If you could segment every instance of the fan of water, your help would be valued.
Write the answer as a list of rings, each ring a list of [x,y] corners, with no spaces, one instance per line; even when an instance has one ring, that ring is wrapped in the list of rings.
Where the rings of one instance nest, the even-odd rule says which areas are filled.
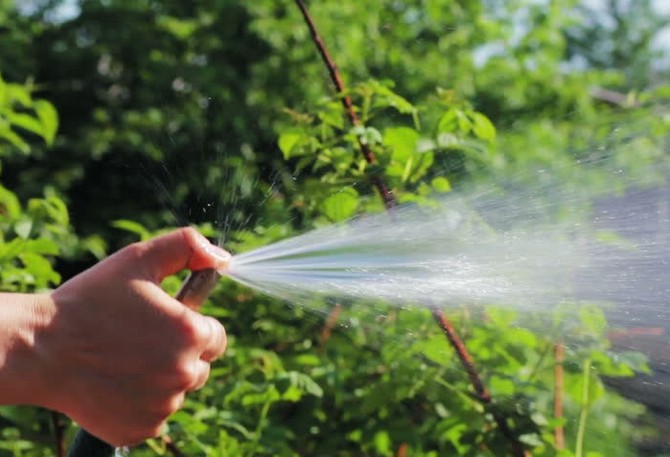
[[[449,304],[475,302],[538,308],[551,306],[561,302],[598,301],[615,302],[623,312],[633,306],[638,319],[665,319],[665,303],[670,294],[670,243],[667,229],[670,197],[667,187],[634,190],[620,197],[593,200],[576,187],[556,187],[509,192],[494,189],[454,192],[431,206],[402,206],[391,213],[366,216],[341,224],[320,228],[300,236],[234,256],[227,275],[257,290],[295,302],[316,296],[380,299],[397,304]]]

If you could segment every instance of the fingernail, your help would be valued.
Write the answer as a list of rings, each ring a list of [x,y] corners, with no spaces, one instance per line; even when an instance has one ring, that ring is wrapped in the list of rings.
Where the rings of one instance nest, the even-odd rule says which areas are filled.
[[[227,268],[229,263],[232,256],[230,253],[218,246],[210,243],[206,250],[210,254],[216,257],[220,264],[217,270],[223,270]]]
[[[232,257],[232,255],[228,252],[219,246],[209,241],[206,237],[199,233],[197,233],[197,242],[204,251],[209,255],[216,258],[218,262],[216,269],[220,271],[226,271]]]

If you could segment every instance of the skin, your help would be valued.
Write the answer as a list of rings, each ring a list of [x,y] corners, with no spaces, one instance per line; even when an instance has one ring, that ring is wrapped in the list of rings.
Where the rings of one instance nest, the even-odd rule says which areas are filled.
[[[219,322],[184,306],[161,289],[159,284],[163,278],[184,269],[197,270],[207,268],[225,269],[230,257],[228,253],[211,244],[194,229],[186,228],[123,249],[47,294],[0,294],[0,404],[24,404],[40,406],[63,412],[92,434],[113,445],[131,445],[159,435],[167,418],[181,407],[186,393],[202,387],[209,376],[210,362],[223,354],[226,346],[226,332]]]

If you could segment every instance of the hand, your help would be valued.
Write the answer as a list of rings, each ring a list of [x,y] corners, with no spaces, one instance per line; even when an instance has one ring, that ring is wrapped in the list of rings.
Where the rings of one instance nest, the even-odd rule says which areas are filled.
[[[182,269],[225,268],[230,256],[224,251],[212,245],[193,229],[182,229],[146,242],[134,244],[125,248],[64,284],[38,302],[40,322],[35,331],[34,351],[38,355],[41,379],[37,382],[39,394],[33,403],[64,412],[92,434],[114,445],[132,445],[159,434],[167,417],[181,407],[186,392],[202,387],[208,379],[210,362],[222,354],[226,344],[225,330],[217,320],[202,315],[186,307],[165,293],[159,286],[163,278]]]

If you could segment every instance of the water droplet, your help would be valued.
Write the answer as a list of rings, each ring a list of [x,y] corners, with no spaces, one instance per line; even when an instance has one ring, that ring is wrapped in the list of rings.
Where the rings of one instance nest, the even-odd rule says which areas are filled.
[[[114,457],[128,457],[130,454],[130,450],[129,448],[124,446],[125,447],[117,447],[115,450],[115,452]]]

